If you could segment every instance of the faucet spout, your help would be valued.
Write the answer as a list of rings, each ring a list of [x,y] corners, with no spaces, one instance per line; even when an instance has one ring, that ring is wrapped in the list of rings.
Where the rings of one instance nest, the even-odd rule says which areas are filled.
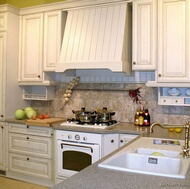
[[[159,123],[153,123],[150,127],[150,131],[148,132],[153,133],[153,129],[156,125],[160,127],[165,129],[174,128],[185,128],[185,138],[184,143],[186,143],[182,146],[182,150],[184,150],[179,154],[181,154],[183,158],[189,158],[190,155],[189,154],[190,149],[189,146],[189,134],[190,126],[190,122],[187,122],[183,125],[163,125]]]

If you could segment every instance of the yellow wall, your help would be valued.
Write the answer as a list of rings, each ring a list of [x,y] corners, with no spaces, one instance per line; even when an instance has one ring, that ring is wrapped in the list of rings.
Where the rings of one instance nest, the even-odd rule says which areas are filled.
[[[65,0],[0,0],[0,5],[3,4],[9,4],[19,8],[23,8],[26,7],[39,5],[49,3],[51,3],[63,1]]]

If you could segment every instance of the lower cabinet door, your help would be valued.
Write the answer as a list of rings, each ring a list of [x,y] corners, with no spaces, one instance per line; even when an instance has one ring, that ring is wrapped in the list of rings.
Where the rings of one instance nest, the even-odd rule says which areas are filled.
[[[18,154],[10,153],[9,156],[9,171],[17,173],[31,176],[39,178],[51,180],[52,178],[52,172],[51,168],[52,164],[50,159],[40,158],[28,156]]]

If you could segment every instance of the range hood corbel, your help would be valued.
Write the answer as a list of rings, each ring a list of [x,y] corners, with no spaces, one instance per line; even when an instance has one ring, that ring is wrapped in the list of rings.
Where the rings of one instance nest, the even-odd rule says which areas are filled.
[[[120,3],[103,5],[100,6],[79,8],[68,10],[67,18],[66,23],[60,56],[60,59],[56,66],[56,72],[63,72],[69,69],[109,69],[114,72],[124,72],[130,75],[131,71],[132,45],[132,9],[131,4],[124,2]]]

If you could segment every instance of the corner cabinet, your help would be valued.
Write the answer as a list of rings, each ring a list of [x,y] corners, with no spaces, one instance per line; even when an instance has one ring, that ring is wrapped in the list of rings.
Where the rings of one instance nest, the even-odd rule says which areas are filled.
[[[132,65],[132,69],[135,70],[155,70],[157,65],[157,55],[156,51],[157,47],[157,1],[155,0],[134,0],[133,3],[133,36]]]
[[[158,65],[157,78],[157,82],[170,82],[174,83],[177,82],[181,83],[186,82],[190,82],[190,41],[190,0],[177,0],[173,1],[171,0],[158,0]]]
[[[21,10],[20,23],[20,51],[19,68],[20,66],[19,73],[19,83],[26,82],[35,82],[35,84],[42,83],[51,83],[54,78],[52,78],[52,72],[55,71],[55,64],[57,63],[61,44],[61,40],[62,30],[61,26],[62,22],[62,10],[34,13],[26,14],[27,10]]]

